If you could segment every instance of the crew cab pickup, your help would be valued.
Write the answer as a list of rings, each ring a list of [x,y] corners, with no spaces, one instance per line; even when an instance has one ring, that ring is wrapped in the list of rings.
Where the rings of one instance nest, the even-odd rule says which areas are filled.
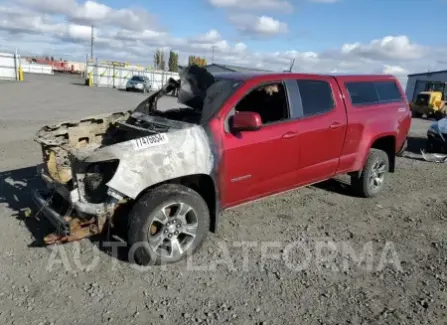
[[[363,197],[377,196],[385,186],[389,172],[395,172],[395,156],[404,149],[411,122],[409,106],[400,84],[392,75],[347,75],[341,76],[289,73],[247,74],[235,73],[212,75],[202,68],[192,66],[184,70],[180,80],[171,79],[158,91],[150,95],[136,109],[43,127],[37,132],[36,141],[42,146],[43,160],[42,176],[49,187],[44,191],[37,188],[33,195],[39,209],[55,226],[56,231],[45,238],[47,244],[72,241],[98,233],[125,222],[128,245],[138,245],[134,258],[140,264],[173,263],[197,251],[210,231],[216,231],[221,211],[252,201],[330,179],[340,174],[350,175],[354,192]],[[159,98],[174,90],[178,91],[178,103],[167,109],[158,109]]]

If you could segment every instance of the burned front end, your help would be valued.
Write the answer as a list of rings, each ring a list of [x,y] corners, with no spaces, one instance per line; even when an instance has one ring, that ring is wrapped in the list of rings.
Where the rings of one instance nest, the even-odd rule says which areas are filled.
[[[33,196],[39,212],[47,217],[56,228],[56,232],[43,239],[47,244],[72,241],[103,232],[107,224],[113,226],[114,217],[118,209],[136,200],[139,195],[153,186],[192,175],[210,175],[215,162],[212,147],[208,134],[203,127],[203,118],[207,116],[202,109],[207,90],[213,82],[213,78],[206,70],[197,67],[189,69],[182,75],[181,82],[171,78],[160,90],[152,94],[138,105],[134,110],[90,117],[74,122],[67,122],[52,126],[46,126],[39,130],[35,139],[42,147],[43,162],[42,177],[47,185],[47,189],[34,191]],[[186,106],[181,108],[176,106],[161,110],[157,109],[157,100],[174,90],[178,90],[178,102]],[[217,83],[207,101],[208,105],[213,106],[221,98],[221,85]]]
[[[42,128],[37,134],[36,141],[41,144],[43,160],[41,175],[47,186],[47,190],[37,190],[33,191],[33,197],[39,208],[38,212],[45,215],[54,226],[57,231],[43,239],[47,244],[71,241],[100,233],[109,217],[111,216],[123,197],[115,194],[106,185],[112,178],[119,165],[119,159],[108,159],[97,162],[88,162],[87,157],[96,150],[107,144],[111,137],[111,133],[118,133],[114,126],[117,121],[128,117],[128,111],[104,116],[99,116],[85,119],[75,123],[63,123],[55,126]],[[124,140],[116,137],[115,141]]]

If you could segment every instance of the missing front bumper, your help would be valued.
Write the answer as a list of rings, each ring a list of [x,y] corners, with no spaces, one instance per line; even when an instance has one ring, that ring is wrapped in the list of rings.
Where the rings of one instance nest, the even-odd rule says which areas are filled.
[[[58,193],[50,191],[36,191],[33,192],[33,200],[37,208],[38,214],[44,216],[55,228],[55,232],[45,236],[43,240],[45,244],[50,245],[58,243],[64,243],[78,240],[95,235],[101,232],[101,229],[98,227],[97,220],[94,216],[86,221],[76,216],[69,215],[70,213],[75,211],[69,207],[66,214],[61,214],[61,208],[62,208],[62,212],[66,207],[55,207],[53,203],[56,194]]]
[[[41,215],[51,223],[55,227],[55,232],[48,235],[44,238],[44,242],[48,245],[58,243],[62,243],[74,241],[102,233],[107,221],[112,217],[116,209],[123,200],[119,193],[110,189],[110,194],[102,203],[91,203],[80,197],[78,189],[71,190],[62,184],[55,181],[41,170],[41,177],[47,185],[48,190],[37,190],[33,191],[32,196],[36,209],[37,215]]]

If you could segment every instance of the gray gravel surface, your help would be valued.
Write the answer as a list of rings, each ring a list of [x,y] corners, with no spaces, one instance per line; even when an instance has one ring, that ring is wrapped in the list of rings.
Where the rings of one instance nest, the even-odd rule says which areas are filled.
[[[202,249],[191,258],[175,265],[138,269],[127,260],[128,252],[121,248],[117,255],[103,248],[95,238],[56,247],[38,247],[36,238],[45,234],[47,224],[27,216],[23,209],[30,206],[29,191],[32,186],[40,186],[35,166],[40,163],[39,146],[31,140],[37,129],[49,122],[78,118],[98,113],[131,108],[143,99],[143,95],[108,89],[89,88],[78,85],[83,80],[73,77],[39,77],[26,75],[26,82],[0,85],[2,102],[0,128],[0,324],[312,324],[445,324],[447,317],[447,234],[446,165],[428,163],[420,160],[419,148],[424,146],[424,134],[430,121],[414,119],[410,136],[410,146],[405,157],[398,158],[396,174],[390,175],[386,191],[379,198],[363,199],[352,197],[342,179],[296,190],[226,212],[222,216],[218,234],[210,234]],[[245,250],[240,246],[241,242],[252,247]]]

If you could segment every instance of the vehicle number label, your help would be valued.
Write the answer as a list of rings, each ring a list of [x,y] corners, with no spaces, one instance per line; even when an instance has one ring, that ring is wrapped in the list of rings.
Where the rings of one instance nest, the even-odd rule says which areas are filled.
[[[159,145],[166,144],[168,143],[168,137],[165,133],[161,133],[159,134],[153,135],[140,138],[133,140],[133,145],[135,150],[140,150]]]

